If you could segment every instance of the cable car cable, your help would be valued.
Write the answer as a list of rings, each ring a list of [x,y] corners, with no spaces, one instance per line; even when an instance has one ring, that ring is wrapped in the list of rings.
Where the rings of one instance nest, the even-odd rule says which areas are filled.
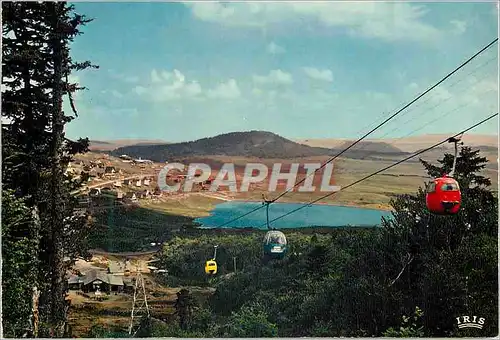
[[[449,73],[439,81],[418,96],[378,125],[353,143],[335,156],[322,165],[322,166],[314,171],[314,172],[297,183],[291,188],[276,197],[273,201],[274,202],[282,197],[292,190],[298,185],[302,183],[311,175],[315,173],[322,168],[327,164],[334,160],[341,155],[360,142],[369,135],[392,119],[398,115],[403,111],[442,83],[447,79],[457,72],[490,47],[499,40],[496,37],[494,40],[477,52],[471,57],[453,70],[453,71]]]
[[[463,78],[451,84],[448,88],[451,88],[464,81],[469,76],[486,66],[492,62],[498,60],[498,56],[494,56],[486,61],[475,68],[470,72]],[[410,112],[414,111],[415,109],[420,107],[424,104],[428,102],[429,102],[432,97],[432,95],[428,98],[423,101],[418,103],[401,115],[401,117],[404,116]],[[357,135],[361,133],[365,130],[373,125],[382,118],[386,116],[386,113],[384,113],[381,115],[373,122],[357,132],[355,135]],[[481,79],[478,80],[471,85],[473,85],[477,84]],[[401,105],[405,104],[404,103],[404,102],[400,104]]]
[[[385,120],[349,146],[326,162],[313,172],[295,184],[292,188],[287,190],[272,200],[271,203],[275,202],[288,193],[296,187],[301,184],[309,177],[344,153],[392,119],[398,115],[407,108],[414,104],[417,101],[442,83],[465,66],[489,48],[499,40],[496,37],[495,39],[461,64],[435,84],[422,93],[403,107],[386,119]],[[263,206],[261,205],[244,214],[222,224],[214,228],[220,228],[251,214],[261,209]]]
[[[478,67],[461,79],[449,86],[448,89],[451,88],[467,79],[467,77],[471,75],[481,68],[487,65],[494,60],[497,60],[497,58],[492,58]],[[389,132],[378,138],[382,138],[391,132],[397,131],[401,126],[405,126],[406,124],[411,122],[418,118],[423,117],[420,115],[415,115],[414,117],[408,120],[403,123],[398,124],[394,129]],[[415,109],[428,102],[432,99],[432,95],[429,98],[410,109],[399,117],[402,117],[413,111]],[[426,108],[426,111],[429,112],[429,110],[433,109],[455,98],[454,96],[449,96],[449,97],[441,101],[435,105],[429,108]],[[473,86],[484,80],[484,78],[478,78],[468,86]],[[494,90],[492,89],[484,93],[488,93]],[[363,147],[360,148],[363,149]],[[469,105],[471,104],[466,104]]]
[[[428,122],[416,129],[401,137],[399,137],[384,147],[384,149],[388,147],[393,145],[397,141],[410,136],[415,133],[432,124],[439,120],[444,118],[451,114],[472,104],[472,101],[464,105],[460,105],[438,117],[429,122]],[[389,131],[380,137],[378,138],[382,139],[390,133],[396,131],[400,129],[398,126],[397,128]],[[410,120],[409,120],[402,124],[403,126],[410,122],[414,120],[414,118],[419,118],[423,116],[417,116]],[[495,88],[487,91],[482,95],[492,92],[497,90]],[[429,109],[434,109],[442,104],[442,102],[434,106]],[[454,97],[452,95],[446,100],[444,102]],[[359,150],[361,150],[365,147],[363,147]],[[363,159],[365,158],[360,158]]]
[[[430,122],[426,123],[418,128],[403,136],[397,138],[390,143],[383,147],[383,149],[387,149],[389,146],[393,146],[397,141],[409,136],[421,130],[427,126],[443,118],[460,109],[462,109],[472,104],[472,102],[468,102],[468,103],[464,105],[460,105],[453,109],[438,117]],[[422,115],[417,115],[412,118],[400,124],[393,129],[387,132],[383,135],[377,138],[381,139],[393,132],[399,130],[401,126],[405,126],[409,123],[413,121],[417,118],[422,118]],[[449,96],[449,97],[433,106],[429,108],[426,108],[427,113],[424,113],[425,116],[428,112],[432,113],[434,109],[440,106],[444,103],[454,98],[454,96]],[[487,65],[497,58],[492,58],[487,61],[476,68],[465,76],[467,77],[474,73],[479,69]],[[449,86],[450,88],[465,80],[467,78],[463,78]],[[469,85],[476,85],[485,78],[481,78]],[[497,90],[495,89],[490,89],[480,96]],[[366,145],[359,147],[358,151],[361,151],[365,149]],[[412,108],[404,113],[401,117],[414,110]],[[427,102],[433,97],[430,97],[416,107],[422,104]],[[368,155],[359,159],[361,160],[365,160]]]
[[[338,192],[344,190],[372,177],[380,173],[398,165],[412,158],[439,146],[445,143],[449,142],[450,138],[454,138],[458,136],[462,135],[478,126],[495,117],[498,116],[498,112],[467,128],[451,137],[449,137],[442,141],[437,143],[432,146],[417,152],[397,162],[377,171],[358,180],[346,186],[341,188]],[[289,215],[296,212],[330,196],[337,192],[332,192],[297,208],[270,221],[273,222]]]
[[[472,103],[469,103],[464,106],[459,106],[430,121],[406,134],[396,139],[391,143],[385,146],[384,149],[392,145],[396,142],[417,132],[439,120],[455,112],[459,109],[462,109],[470,105]],[[153,223],[126,218],[127,222],[138,223],[147,223],[148,225],[163,226],[165,223]],[[111,209],[121,207],[125,208],[125,205],[115,205],[113,206],[98,206],[98,208],[103,210],[111,208]],[[454,97],[450,95],[450,97],[441,102],[433,106],[429,109],[434,109],[439,106],[443,103]],[[492,59],[478,67],[467,75],[468,76],[475,72],[477,69],[481,68],[493,60]],[[248,212],[240,217],[241,218],[250,214],[263,207],[258,207]],[[381,139],[392,132],[396,131],[400,128],[398,127],[395,129],[391,130],[380,137]],[[401,125],[405,125],[412,121],[416,118],[420,118],[423,116],[417,116],[407,121]],[[465,79],[461,79],[450,86],[451,87],[463,81]],[[265,204],[270,204],[271,200],[265,200]],[[268,220],[268,208],[267,206],[266,216],[266,220]],[[482,78],[471,84],[473,85],[477,83],[482,80]],[[366,156],[359,159],[362,160],[366,159]],[[491,92],[494,90],[490,90],[485,93]],[[364,145],[360,150],[364,149],[365,147]],[[269,230],[273,228],[268,227]],[[233,220],[227,223],[233,222]]]

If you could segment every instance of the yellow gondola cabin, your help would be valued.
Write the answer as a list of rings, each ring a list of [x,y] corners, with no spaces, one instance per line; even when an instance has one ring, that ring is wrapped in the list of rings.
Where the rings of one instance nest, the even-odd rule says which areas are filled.
[[[213,275],[217,273],[217,265],[216,261],[212,260],[207,260],[205,266],[205,270],[206,274],[211,275]]]

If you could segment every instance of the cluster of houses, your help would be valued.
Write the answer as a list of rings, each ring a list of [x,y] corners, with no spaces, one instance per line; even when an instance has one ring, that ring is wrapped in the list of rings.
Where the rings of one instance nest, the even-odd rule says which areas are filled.
[[[77,160],[74,162],[69,164],[66,172],[79,176],[86,172],[89,176],[88,180],[89,182],[97,179],[111,179],[116,176],[122,175],[123,173],[121,169],[117,169],[108,162],[98,159],[98,160],[86,162],[82,160]]]
[[[67,171],[73,173],[78,177],[85,173],[89,176],[88,181],[99,181],[108,180],[102,187],[89,189],[87,197],[81,197],[81,204],[88,205],[90,201],[99,200],[99,197],[109,198],[109,196],[114,196],[114,199],[120,202],[127,203],[135,202],[142,199],[157,199],[165,195],[175,194],[163,192],[157,187],[153,189],[153,185],[155,181],[155,176],[139,176],[126,178],[122,170],[112,166],[106,156],[100,159],[92,160],[88,161],[78,160],[69,165]],[[172,171],[166,177],[167,182],[176,183],[181,183],[187,179],[186,173]],[[201,190],[208,190],[214,178],[210,177],[208,180],[199,182],[194,184]],[[138,164],[150,164],[152,161],[140,159],[136,160],[123,154],[120,158],[124,161],[131,161]],[[198,177],[202,174],[197,173],[193,176]],[[78,175],[78,169],[82,170]]]
[[[111,163],[105,155],[99,159],[86,161],[82,160],[76,160],[68,165],[66,172],[71,173],[77,176],[81,176],[83,173],[87,173],[89,177],[88,180],[90,182],[96,180],[112,179],[118,176],[124,175],[122,169],[118,169],[114,166],[111,165]],[[142,168],[146,165],[154,164],[149,160],[141,160],[143,159],[134,160],[130,158],[130,163],[133,165],[137,165]],[[128,160],[122,159],[122,161],[128,162]],[[120,158],[129,156],[122,155]]]
[[[124,262],[113,261],[109,261],[107,270],[94,268],[89,270],[84,275],[78,275],[71,272],[67,272],[67,277],[68,289],[76,291],[80,291],[84,293],[110,294],[127,293],[133,293],[135,284],[135,280],[133,276],[137,270],[128,260]],[[149,271],[165,274],[169,272],[166,270],[158,270],[158,268],[152,266],[148,266]]]
[[[123,187],[121,186],[126,186],[135,188],[148,187],[154,183],[154,178],[146,176],[144,178],[134,179],[119,179],[112,184],[112,186],[107,186],[100,188],[93,188],[89,190],[89,197],[98,197],[104,194],[116,196],[115,197],[116,200],[131,201],[137,201],[138,199],[153,198],[162,196],[162,191],[157,187],[152,190],[146,189],[142,190],[130,191],[126,192],[119,189]]]
[[[134,291],[134,284],[133,280],[129,275],[131,274],[131,270],[129,262],[121,263],[112,261],[109,264],[107,271],[94,268],[89,270],[83,275],[68,273],[68,288],[71,290],[83,291],[85,293],[91,293],[95,292],[111,294],[112,293],[129,293]]]

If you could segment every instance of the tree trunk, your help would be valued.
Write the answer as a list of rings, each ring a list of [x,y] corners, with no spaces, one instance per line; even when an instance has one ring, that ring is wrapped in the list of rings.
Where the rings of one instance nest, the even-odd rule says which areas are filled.
[[[65,4],[53,2],[50,5],[52,17],[52,33],[51,46],[53,55],[54,71],[52,99],[52,132],[51,155],[52,161],[50,210],[51,212],[51,235],[50,254],[51,258],[50,262],[52,271],[51,280],[51,326],[54,337],[62,337],[64,332],[66,317],[64,280],[65,276],[63,257],[63,247],[64,207],[59,205],[62,205],[61,195],[62,175],[60,154],[62,150],[63,120],[62,104],[63,88],[62,84],[63,72],[63,50],[61,20]]]
[[[34,288],[33,286],[32,305],[32,334],[33,338],[37,338],[38,336],[39,316],[38,307],[40,292],[36,286]]]

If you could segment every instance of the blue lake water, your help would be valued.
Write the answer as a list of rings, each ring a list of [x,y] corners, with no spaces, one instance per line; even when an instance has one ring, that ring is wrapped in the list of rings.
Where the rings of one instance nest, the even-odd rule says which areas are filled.
[[[281,228],[295,228],[311,226],[332,227],[347,226],[347,225],[363,227],[380,225],[382,217],[390,218],[392,216],[390,212],[381,210],[328,205],[314,205],[304,208],[296,212],[270,223],[272,227]],[[209,216],[196,219],[195,221],[201,224],[201,228],[216,228],[240,216],[253,210],[262,205],[260,202],[239,202],[233,201],[220,204],[218,204]],[[240,228],[249,227],[266,229],[266,207],[262,208],[222,227],[223,228]],[[306,204],[294,203],[275,203],[270,205],[269,210],[269,219],[270,221],[295,209]]]

